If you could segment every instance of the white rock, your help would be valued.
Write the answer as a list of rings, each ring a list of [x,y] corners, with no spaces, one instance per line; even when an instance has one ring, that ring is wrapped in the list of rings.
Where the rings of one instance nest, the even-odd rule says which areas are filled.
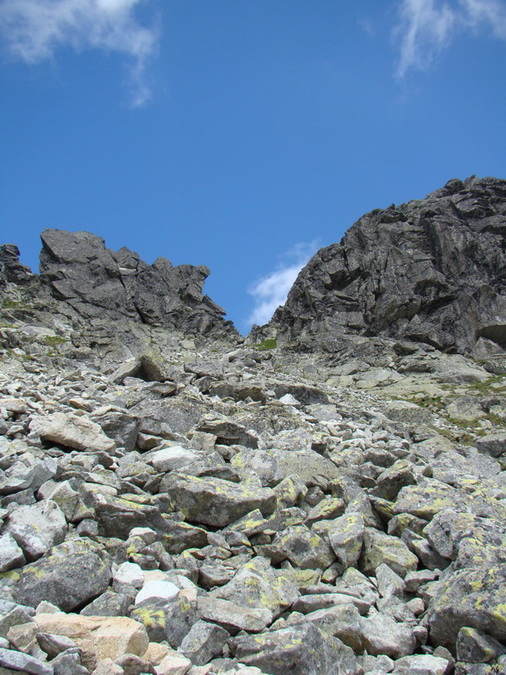
[[[300,406],[300,402],[292,395],[288,393],[279,398],[280,402],[286,405],[299,406]]]
[[[180,590],[176,585],[168,581],[148,581],[136,596],[135,601],[136,605],[148,598],[155,598],[170,599],[176,596]]]
[[[174,652],[167,655],[155,668],[157,675],[186,675],[192,666],[192,662],[185,657]]]
[[[147,462],[153,466],[158,472],[166,472],[180,468],[196,460],[197,456],[192,451],[181,446],[170,446],[153,452],[147,460]]]
[[[413,655],[398,660],[393,671],[393,675],[444,675],[447,671],[449,662],[445,659],[439,657],[435,657],[431,655]]]
[[[123,562],[119,567],[114,576],[115,581],[132,586],[135,588],[139,588],[143,586],[145,575],[142,569],[138,564],[129,562]]]
[[[67,525],[65,517],[59,506],[53,500],[45,500],[34,505],[22,506],[11,513],[6,528],[21,547],[28,558],[35,559],[41,556],[53,546],[63,542],[67,531]]]
[[[137,527],[130,530],[129,534],[129,538],[134,537],[139,537],[148,545],[149,545],[155,542],[157,538],[156,532],[150,528],[146,527]]]
[[[22,566],[26,562],[24,556],[22,549],[18,545],[16,541],[11,534],[7,533],[0,537],[0,573],[4,572],[14,567]]]

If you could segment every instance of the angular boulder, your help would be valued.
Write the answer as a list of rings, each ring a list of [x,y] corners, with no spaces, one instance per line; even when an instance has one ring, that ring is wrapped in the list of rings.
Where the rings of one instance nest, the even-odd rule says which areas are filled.
[[[36,608],[40,602],[47,601],[59,607],[62,611],[69,612],[91,600],[105,591],[111,578],[111,563],[109,557],[99,545],[87,538],[65,542],[53,548],[47,555],[24,567],[16,574],[18,578],[13,589],[13,594],[17,602]]]
[[[178,474],[170,474],[163,478],[160,487],[160,492],[167,492],[175,508],[184,514],[186,520],[216,527],[224,527],[253,510],[258,508],[265,514],[272,513],[276,506],[276,494],[271,489],[234,483],[217,478],[203,478]]]

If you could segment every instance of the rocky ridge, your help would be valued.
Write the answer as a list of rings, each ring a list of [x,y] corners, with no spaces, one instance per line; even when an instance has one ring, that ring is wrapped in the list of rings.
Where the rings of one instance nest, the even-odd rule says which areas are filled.
[[[166,271],[161,281],[174,297],[164,299],[163,289],[150,301],[150,270],[129,285],[117,275],[129,256],[144,270],[138,257],[108,253],[100,240],[84,233],[45,233],[40,277],[20,265],[14,245],[0,248],[2,307],[0,322],[0,673],[48,674],[259,675],[492,675],[506,672],[506,363],[498,342],[479,336],[481,353],[447,353],[424,341],[349,331],[330,352],[327,340],[308,351],[303,328],[300,345],[285,346],[291,323],[275,342],[272,325],[242,341],[200,290],[186,294]],[[160,312],[139,310],[142,294]],[[72,251],[86,251],[86,265],[72,258]]]
[[[485,350],[502,353],[506,344],[506,180],[472,177],[463,182],[455,178],[424,199],[373,211],[365,215],[350,228],[340,243],[321,249],[304,268],[292,288],[285,305],[277,310],[269,326],[270,332],[285,344],[312,349],[324,348],[334,352],[349,335],[384,336],[426,343],[446,351],[480,355]]]

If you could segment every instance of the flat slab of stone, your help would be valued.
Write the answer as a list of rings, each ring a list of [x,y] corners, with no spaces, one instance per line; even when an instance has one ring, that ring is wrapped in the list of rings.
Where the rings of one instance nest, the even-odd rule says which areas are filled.
[[[204,620],[208,621],[236,631],[243,630],[250,632],[259,632],[263,630],[268,626],[272,619],[272,612],[267,609],[247,608],[230,601],[222,599],[205,597],[198,597],[198,610]]]
[[[272,489],[234,483],[217,478],[203,478],[178,474],[169,474],[161,481],[160,492],[167,492],[175,509],[183,512],[186,520],[216,527],[224,527],[237,520],[254,509],[260,509],[264,514],[272,513],[276,506],[276,494]]]
[[[232,649],[237,659],[242,663],[260,668],[262,672],[278,675],[334,675],[341,672],[350,675],[360,672],[352,650],[337,639],[325,633],[309,622],[256,636],[243,636],[235,638],[232,642]]]
[[[45,416],[34,416],[30,424],[30,431],[39,436],[42,440],[49,441],[78,450],[103,451],[108,452],[114,450],[115,444],[113,440],[104,434],[100,426],[84,415],[79,415],[71,413],[55,413]]]

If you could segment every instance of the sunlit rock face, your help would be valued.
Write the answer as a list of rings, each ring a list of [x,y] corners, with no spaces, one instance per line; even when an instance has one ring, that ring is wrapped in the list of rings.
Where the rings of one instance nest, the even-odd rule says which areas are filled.
[[[480,338],[502,348],[506,345],[506,181],[492,178],[479,179],[472,177],[464,182],[454,179],[424,199],[367,213],[349,229],[342,241],[318,251],[301,272],[290,292],[286,304],[277,310],[270,326],[284,341],[301,346],[321,345],[330,350],[337,349],[344,336],[355,335],[394,337],[423,342],[444,350],[463,353],[472,350]]]

